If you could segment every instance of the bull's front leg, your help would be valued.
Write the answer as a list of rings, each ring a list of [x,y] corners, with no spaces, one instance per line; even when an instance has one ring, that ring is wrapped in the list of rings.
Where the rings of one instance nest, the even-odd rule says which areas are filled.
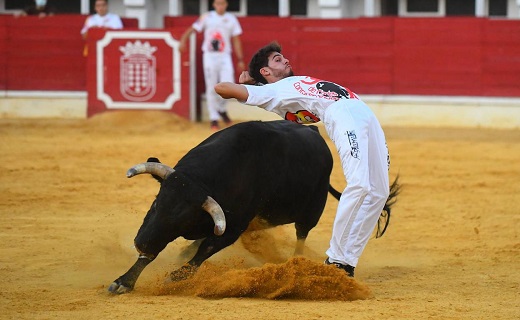
[[[192,259],[184,265],[178,269],[171,272],[170,277],[172,281],[177,281],[184,280],[188,278],[195,273],[202,263],[214,254],[218,252],[224,248],[232,244],[237,240],[241,233],[234,234],[229,230],[227,230],[224,236],[214,236],[206,238],[202,241],[196,253]]]
[[[140,256],[134,264],[125,274],[121,276],[117,279],[109,286],[108,291],[115,294],[121,294],[126,293],[132,291],[139,276],[144,269],[153,259],[144,256]]]

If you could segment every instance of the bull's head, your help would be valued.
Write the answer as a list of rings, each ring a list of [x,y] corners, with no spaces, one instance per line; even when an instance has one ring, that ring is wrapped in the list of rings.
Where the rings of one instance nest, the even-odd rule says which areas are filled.
[[[134,166],[127,171],[127,178],[144,173],[150,174],[161,179],[165,187],[161,187],[160,191],[147,214],[141,227],[135,239],[135,244],[136,248],[141,255],[152,260],[170,242],[178,235],[173,234],[171,229],[172,224],[171,219],[177,216],[186,216],[186,221],[192,215],[190,211],[193,208],[201,208],[210,215],[214,223],[214,234],[219,236],[223,234],[226,228],[226,221],[224,213],[219,204],[210,196],[202,192],[191,183],[182,175],[175,173],[175,170],[159,162],[146,162]],[[173,189],[176,194],[184,195],[179,199],[173,199],[171,193]],[[187,221],[189,224],[198,222],[195,221]],[[166,181],[169,176],[171,181]],[[169,214],[175,211],[175,215]]]
[[[164,181],[171,174],[175,172],[175,170],[161,163],[151,162],[145,162],[137,165],[131,168],[127,172],[127,177],[130,178],[138,174],[147,173],[161,177]],[[215,224],[214,233],[217,235],[221,235],[224,233],[226,226],[225,216],[223,211],[219,204],[211,197],[207,196],[205,200],[201,205],[204,210],[209,213],[213,220]]]

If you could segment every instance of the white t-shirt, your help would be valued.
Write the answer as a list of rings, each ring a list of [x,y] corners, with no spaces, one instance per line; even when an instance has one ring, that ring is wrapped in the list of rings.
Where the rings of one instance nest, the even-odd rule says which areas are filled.
[[[202,52],[220,52],[231,53],[232,49],[231,38],[242,34],[242,28],[237,18],[232,14],[227,12],[222,15],[213,10],[202,15],[193,23],[192,27],[199,33],[204,30],[204,39],[202,45]]]
[[[111,29],[122,29],[123,27],[122,21],[118,15],[112,13],[108,13],[104,16],[100,16],[99,14],[95,14],[87,18],[81,31],[81,34],[85,34],[89,28],[94,27],[99,27]]]
[[[319,122],[323,116],[327,107],[340,99],[359,99],[356,94],[346,88],[331,82],[318,79],[306,76],[294,76],[285,78],[274,83],[268,84],[262,86],[246,85],[249,95],[245,104],[261,107],[268,111],[274,112],[286,120],[292,121],[298,123],[312,123]]]

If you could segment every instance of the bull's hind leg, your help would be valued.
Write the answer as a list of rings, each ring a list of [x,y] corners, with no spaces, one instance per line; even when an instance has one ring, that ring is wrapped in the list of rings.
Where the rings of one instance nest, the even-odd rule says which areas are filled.
[[[302,255],[303,255],[305,246],[305,242],[307,237],[310,230],[308,228],[304,228],[300,226],[297,224],[295,224],[296,230],[296,235],[297,239],[294,254],[295,256]]]
[[[294,255],[303,255],[305,246],[305,242],[307,237],[309,233],[318,223],[319,219],[320,219],[324,209],[327,197],[328,187],[328,175],[327,180],[320,183],[317,185],[322,186],[321,190],[316,190],[316,196],[309,201],[305,207],[306,209],[298,215],[298,217],[295,222],[296,235],[297,239]]]
[[[304,251],[306,238],[307,238],[310,231],[317,225],[318,221],[321,216],[322,209],[318,208],[313,211],[309,211],[305,214],[304,214],[300,220],[295,222],[296,236],[297,239],[294,254],[295,256],[299,255],[303,255]]]

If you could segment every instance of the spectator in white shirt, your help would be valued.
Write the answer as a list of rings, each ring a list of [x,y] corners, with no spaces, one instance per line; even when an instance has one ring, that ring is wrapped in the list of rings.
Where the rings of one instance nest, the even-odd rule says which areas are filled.
[[[81,34],[85,40],[89,29],[93,27],[112,29],[123,29],[122,19],[116,14],[110,13],[108,11],[108,0],[95,0],[95,8],[96,14],[89,16],[85,21],[83,28],[81,30]]]

